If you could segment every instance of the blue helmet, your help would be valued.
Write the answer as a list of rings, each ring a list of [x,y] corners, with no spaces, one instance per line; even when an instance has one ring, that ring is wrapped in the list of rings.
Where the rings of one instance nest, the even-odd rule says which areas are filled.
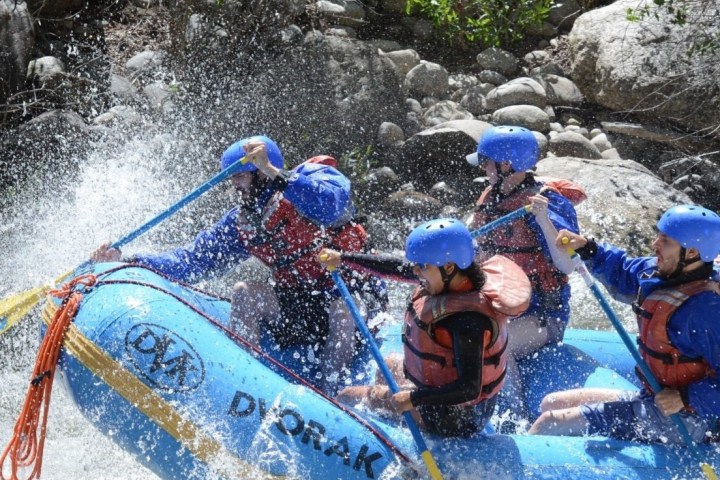
[[[658,230],[679,243],[686,248],[696,248],[699,252],[703,262],[710,262],[720,254],[720,216],[711,210],[695,205],[681,205],[670,208],[662,215],[657,224]]]
[[[497,126],[484,131],[477,145],[477,154],[479,163],[484,159],[490,159],[496,163],[509,162],[515,172],[524,172],[531,169],[539,161],[540,149],[537,140],[532,132],[525,128],[517,126]]]
[[[449,262],[455,263],[462,269],[469,267],[473,261],[475,255],[473,241],[470,233],[466,226],[459,220],[450,218],[443,218],[426,222],[415,228],[406,239],[406,258],[411,262],[421,264],[431,264],[439,267]]]
[[[284,166],[284,160],[281,151],[274,141],[264,135],[260,135],[243,139],[234,143],[225,150],[220,160],[220,169],[224,170],[246,156],[243,146],[251,142],[261,142],[265,144],[269,161],[274,167],[282,169]],[[235,166],[231,173],[233,175],[245,172],[252,172],[257,170],[256,166],[250,162],[244,164],[240,163]]]

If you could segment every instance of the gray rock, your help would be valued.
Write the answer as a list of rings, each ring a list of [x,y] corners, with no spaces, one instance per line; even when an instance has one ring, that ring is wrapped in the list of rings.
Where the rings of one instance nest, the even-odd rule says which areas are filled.
[[[493,124],[508,125],[514,125],[523,126],[531,130],[539,131],[544,133],[549,131],[549,117],[547,113],[536,106],[530,105],[514,105],[499,109],[493,112],[492,117]]]
[[[65,67],[62,61],[56,57],[52,56],[46,56],[29,61],[27,72],[27,78],[37,82],[47,88],[55,88],[59,86],[66,77],[65,72]]]
[[[588,159],[601,159],[602,155],[598,148],[594,145],[584,136],[579,133],[566,131],[558,134],[549,140],[549,150],[559,157],[567,156]]]
[[[541,74],[533,77],[543,88],[546,94],[547,102],[551,105],[558,105],[567,106],[580,105],[585,100],[579,89],[572,80],[564,77],[552,74]]]
[[[27,73],[27,69],[35,39],[35,35],[33,27],[33,21],[25,2],[17,2],[10,0],[0,0],[0,52],[0,56],[3,60],[0,65],[0,103],[4,103],[7,97],[21,89],[24,85]]]
[[[440,123],[452,120],[471,120],[474,118],[473,114],[463,108],[458,104],[454,102],[446,100],[447,101],[440,101],[428,109],[426,111],[423,116],[425,123],[429,125],[430,123],[430,119],[440,119]]]
[[[716,138],[720,137],[720,132],[715,128],[720,122],[720,96],[706,93],[716,89],[718,54],[687,56],[687,51],[693,38],[687,27],[672,24],[665,9],[659,8],[652,11],[660,16],[656,20],[651,14],[646,21],[626,22],[627,10],[638,6],[636,0],[619,0],[607,6],[587,12],[579,17],[567,38],[572,60],[572,77],[588,100],[614,110],[624,111],[631,108],[641,115],[645,112],[646,120],[666,119],[689,128],[714,132]],[[688,2],[688,18],[698,18],[693,28],[717,29],[717,18],[700,14],[707,2]],[[694,75],[688,72],[713,72],[705,75]]]
[[[517,71],[519,63],[518,59],[510,52],[494,47],[490,47],[478,54],[476,58],[477,63],[482,69],[494,71],[506,76],[512,75]]]
[[[592,132],[590,133],[591,139],[591,143],[596,146],[599,151],[603,152],[612,148],[612,146],[606,134],[602,133],[592,136]]]
[[[405,75],[415,67],[419,65],[421,60],[419,55],[415,50],[409,49],[403,49],[381,54],[391,60],[401,74]]]
[[[491,70],[483,70],[477,74],[478,80],[482,83],[486,83],[491,84],[497,86],[504,84],[508,81],[507,77],[498,72]]]
[[[527,77],[519,77],[495,88],[486,95],[486,101],[489,109],[495,110],[512,105],[533,105],[542,109],[547,105],[547,100],[544,88],[536,81]]]
[[[423,61],[413,68],[407,73],[405,83],[409,90],[421,96],[441,96],[445,94],[448,89],[449,74],[445,68],[435,63]]]
[[[420,221],[429,220],[438,216],[443,206],[442,202],[428,195],[415,191],[406,191],[393,192],[384,203],[384,211],[393,217],[400,218],[414,219]]]
[[[468,164],[465,158],[468,154],[475,152],[478,140],[483,131],[492,126],[488,123],[475,120],[458,120],[441,123],[443,124],[426,129],[414,135],[406,140],[395,160],[389,166],[403,178],[412,179],[418,190],[427,193],[433,185],[440,181],[444,181],[463,194],[473,189],[472,180],[479,173],[477,168]]]
[[[378,130],[377,140],[379,144],[385,147],[388,147],[396,145],[404,141],[405,137],[404,133],[401,127],[391,122],[383,122],[380,126]]]
[[[135,55],[128,60],[125,65],[125,69],[131,76],[136,77],[144,74],[148,74],[159,69],[163,64],[167,55],[163,50],[157,51],[146,50]]]
[[[577,183],[587,192],[588,199],[577,207],[579,221],[585,234],[629,249],[631,255],[647,255],[649,245],[655,234],[654,228],[659,215],[665,210],[679,203],[693,203],[688,196],[674,189],[636,162],[629,160],[587,160],[567,157],[542,160],[538,164],[537,173],[540,175],[567,179]]]

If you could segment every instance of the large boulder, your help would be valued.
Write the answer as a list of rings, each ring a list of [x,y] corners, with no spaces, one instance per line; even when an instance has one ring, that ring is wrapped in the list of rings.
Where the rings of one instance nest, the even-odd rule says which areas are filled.
[[[570,157],[560,157],[541,160],[538,164],[537,173],[542,176],[563,178],[575,182],[585,189],[588,199],[577,207],[578,217],[583,232],[598,239],[628,248],[635,255],[647,254],[651,253],[650,244],[655,234],[654,228],[657,220],[662,212],[672,206],[682,203],[693,203],[687,195],[671,187],[640,164],[631,160],[589,160]]]
[[[572,62],[572,78],[588,100],[614,110],[644,112],[649,120],[663,119],[696,130],[712,131],[716,138],[720,138],[717,126],[720,122],[720,88],[717,82],[719,51],[689,56],[687,52],[695,36],[693,32],[705,29],[708,35],[717,35],[720,28],[714,16],[700,16],[699,8],[706,8],[705,2],[687,2],[683,4],[688,10],[689,24],[682,26],[671,23],[671,17],[663,9],[650,6],[652,13],[645,19],[635,22],[626,21],[627,10],[643,7],[635,0],[619,0],[611,5],[585,13],[576,20],[568,38]]]
[[[474,202],[474,193],[470,193],[474,188],[473,179],[483,173],[480,168],[470,166],[464,157],[476,151],[477,143],[482,133],[492,125],[478,120],[453,120],[424,130],[411,137],[403,144],[399,153],[390,166],[401,178],[410,180],[420,192],[428,193],[437,182],[445,181],[451,188],[467,195],[469,205]]]
[[[28,63],[30,59],[34,42],[34,32],[32,26],[32,19],[25,3],[11,0],[0,0],[0,56],[3,60],[0,64],[0,104],[5,103],[8,97],[22,88],[24,84]]]

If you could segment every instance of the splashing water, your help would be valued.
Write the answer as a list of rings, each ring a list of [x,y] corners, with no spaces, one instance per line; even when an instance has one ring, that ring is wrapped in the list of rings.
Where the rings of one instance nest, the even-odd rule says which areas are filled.
[[[101,148],[84,158],[77,180],[59,195],[55,184],[19,191],[10,209],[0,212],[0,277],[0,296],[5,297],[48,282],[69,269],[82,263],[100,243],[120,238],[185,195],[213,173],[216,163],[197,151],[178,155],[178,148],[167,148],[181,143],[165,134],[141,140],[133,139],[112,148]],[[42,479],[148,479],[157,477],[85,420],[58,381],[54,390],[49,418]],[[0,337],[0,440],[0,447],[7,445],[24,397],[39,341],[39,317],[36,311]],[[169,246],[188,242],[202,227],[211,225],[225,207],[209,208],[222,191],[220,187],[126,247],[127,252],[166,250]],[[580,279],[573,275],[572,327],[606,329],[610,328],[602,312]],[[402,285],[391,285],[392,319],[401,319],[409,287]],[[631,319],[624,306],[613,304],[624,318]],[[457,465],[458,471],[477,473],[478,469]],[[258,438],[256,447],[261,451],[266,439]],[[500,479],[502,472],[487,472]],[[292,462],[292,452],[286,452],[288,462]],[[196,168],[204,162],[205,170]],[[462,474],[457,478],[471,478]]]
[[[158,206],[168,206],[190,190],[175,179],[164,178],[158,174],[175,156],[158,146],[168,141],[167,137],[158,136],[145,141],[133,140],[111,150],[92,152],[84,161],[77,181],[61,196],[57,195],[58,185],[45,185],[41,188],[29,188],[18,193],[11,207],[1,213],[2,235],[0,239],[0,276],[3,280],[0,291],[3,297],[46,283],[69,269],[82,263],[100,243],[116,238],[134,229],[159,210]],[[81,415],[58,381],[54,389],[49,417],[42,475],[43,479],[146,479],[155,477],[153,473],[140,465],[108,438],[96,430]],[[9,440],[22,404],[39,343],[39,317],[37,309],[0,337],[0,444],[3,448]],[[152,248],[146,238],[140,238],[130,248]]]

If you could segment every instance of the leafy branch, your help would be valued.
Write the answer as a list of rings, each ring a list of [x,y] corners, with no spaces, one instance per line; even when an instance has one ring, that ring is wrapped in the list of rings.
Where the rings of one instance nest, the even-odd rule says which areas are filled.
[[[479,42],[485,45],[498,47],[510,45],[524,38],[528,30],[541,24],[548,16],[555,0],[407,0],[406,13],[411,14],[417,7],[421,14],[429,18],[451,44],[458,42]]]

